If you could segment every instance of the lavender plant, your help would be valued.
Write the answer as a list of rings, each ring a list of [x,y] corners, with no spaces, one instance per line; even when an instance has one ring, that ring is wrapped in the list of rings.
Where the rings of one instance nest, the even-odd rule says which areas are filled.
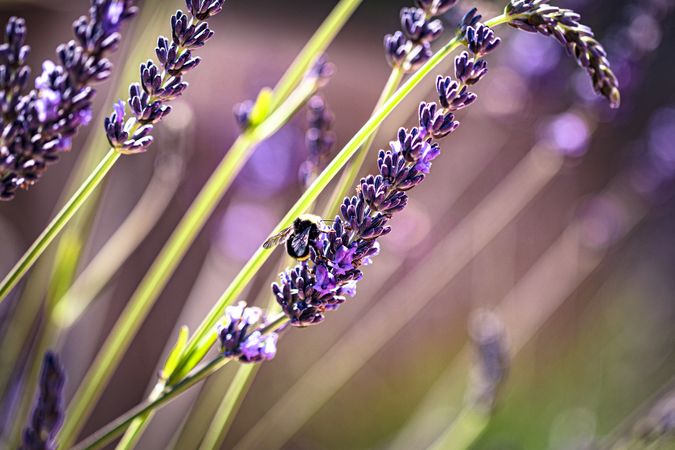
[[[183,378],[201,358],[204,334],[212,332],[211,313],[189,344],[178,352],[179,363],[167,374],[168,390],[162,389],[149,406],[135,412],[132,419],[140,417],[191,385],[195,379],[210,373],[224,361],[236,358],[248,363],[273,357],[271,332],[277,332],[280,324],[288,321],[295,326],[306,326],[322,321],[326,312],[336,309],[347,297],[355,294],[356,283],[362,278],[360,267],[369,263],[379,250],[377,239],[390,231],[388,223],[392,216],[407,205],[407,191],[420,183],[429,172],[433,161],[440,153],[440,146],[434,141],[452,133],[458,125],[453,113],[471,104],[476,98],[466,88],[476,83],[486,74],[486,66],[482,58],[500,43],[489,26],[481,24],[474,14],[465,21],[462,35],[456,36],[436,55],[431,55],[409,81],[382,106],[328,168],[314,181],[301,201],[287,214],[292,219],[307,201],[312,201],[349,158],[411,89],[460,43],[465,42],[472,53],[465,52],[455,60],[455,78],[438,77],[439,103],[421,103],[418,114],[419,126],[410,130],[402,129],[388,150],[381,150],[378,156],[379,173],[363,178],[357,188],[357,194],[346,198],[330,232],[322,235],[312,243],[310,260],[285,272],[272,289],[285,315],[266,323],[242,305],[233,310],[227,303],[251,274],[251,267],[258,267],[265,258],[256,256],[219,302],[214,311],[224,310],[227,316],[219,333],[223,356],[189,378]],[[125,122],[121,104],[106,122],[108,136],[116,152],[133,153],[144,150],[151,143],[150,128],[170,110],[164,102],[183,90],[181,78],[166,93],[157,91],[168,81],[147,63],[143,69],[142,83],[131,90],[130,106],[134,117]],[[161,286],[142,287],[139,292],[140,303],[132,301],[131,326],[124,320],[103,350],[118,342],[123,349],[131,335],[147,309],[172,270],[187,244],[200,225],[191,225],[177,234],[178,244],[171,243],[159,259],[157,272],[152,270],[148,280]],[[415,25],[420,20],[414,13],[406,13],[404,25],[411,40],[416,39],[423,44],[437,34],[436,27]],[[211,193],[206,200],[198,200],[195,215],[187,214],[188,223],[200,223],[195,217],[207,217],[214,201],[219,195]],[[176,53],[174,57],[166,56],[165,70],[175,62],[178,77],[197,64],[188,56],[184,60]],[[105,350],[92,378],[97,382],[112,369],[110,353]],[[265,122],[249,121],[242,139],[250,139],[252,131]],[[419,2],[433,11],[454,2]],[[90,403],[97,390],[85,389],[80,396]],[[512,16],[506,14],[487,23],[493,25],[508,22]],[[121,431],[129,422],[115,427],[115,432]],[[73,438],[74,428],[69,428],[69,438]]]
[[[105,121],[106,133],[111,146],[120,153],[129,154],[144,152],[154,142],[151,134],[154,124],[158,123],[172,110],[168,103],[181,95],[188,88],[188,83],[183,80],[185,74],[197,67],[201,61],[200,57],[193,56],[193,51],[204,46],[214,35],[206,20],[222,11],[224,0],[185,0],[189,15],[179,9],[171,18],[172,35],[170,39],[163,36],[159,37],[155,52],[159,62],[159,66],[150,60],[140,66],[140,83],[135,83],[130,86],[130,96],[128,102],[133,117],[125,120],[125,104],[120,100],[114,107],[114,112]]]
[[[468,85],[477,83],[487,72],[484,57],[500,43],[491,28],[478,23],[476,27],[467,26],[466,38],[472,53],[464,52],[455,59],[455,81],[450,77],[437,77],[437,88],[441,104],[421,102],[418,113],[419,126],[408,130],[402,128],[388,150],[380,150],[377,161],[379,173],[361,179],[355,196],[345,198],[332,226],[333,232],[321,235],[312,246],[309,260],[281,274],[279,283],[272,284],[272,292],[293,326],[307,326],[322,322],[326,312],[334,310],[348,298],[356,294],[356,284],[362,277],[361,266],[370,264],[379,251],[378,238],[389,233],[391,229],[387,224],[394,214],[404,209],[408,202],[408,191],[421,183],[430,171],[433,160],[440,155],[440,145],[433,140],[442,138],[453,132],[459,125],[454,113],[472,103],[466,99],[476,97],[465,89]]]
[[[47,352],[44,357],[41,372],[39,386],[39,394],[29,423],[24,432],[21,448],[23,450],[52,450],[56,448],[55,438],[58,430],[63,420],[63,388],[65,381],[65,373],[57,355],[52,352]]]
[[[595,39],[593,31],[587,26],[580,23],[580,15],[571,10],[550,5],[548,0],[512,0],[505,9],[505,13],[512,17],[508,24],[513,27],[528,32],[538,33],[555,38],[578,63],[581,67],[585,68],[592,81],[595,92],[607,98],[612,108],[618,108],[620,104],[620,95],[618,81],[611,69],[606,52],[601,44]]]
[[[463,36],[457,36],[452,39],[407,81],[371,118],[337,156],[289,211],[276,229],[279,230],[288,225],[311,204],[313,199],[325,188],[329,181],[354,153],[358,150],[359,146],[380,122],[402,98],[427,74],[435,67],[455,48],[463,41]],[[190,340],[184,352],[183,360],[179,365],[171,381],[181,380],[203,357],[213,341],[209,336],[210,331],[233,298],[238,295],[249,280],[266,259],[266,253],[262,250],[257,252],[242,270],[216,304]],[[476,25],[480,17],[472,10],[465,18],[463,22],[463,29]],[[493,25],[507,23],[512,19],[507,13],[489,20],[486,24]],[[477,40],[482,39],[479,32]]]
[[[375,107],[375,112],[391,97],[399,86],[405,74],[415,71],[429,60],[432,54],[431,44],[439,39],[444,29],[442,21],[435,18],[444,14],[456,5],[457,0],[415,0],[415,7],[403,7],[400,12],[400,18],[401,30],[385,35],[384,41],[385,57],[392,69],[390,76],[382,91]],[[377,132],[377,127],[363,145],[361,149],[343,173],[334,189],[324,215],[333,215],[337,210],[341,201],[355,182],[370,150]]]
[[[121,154],[132,154],[144,152],[154,142],[151,133],[155,124],[162,120],[172,109],[167,103],[182,95],[189,85],[182,79],[186,73],[194,69],[202,60],[192,54],[194,50],[203,47],[214,34],[206,20],[222,11],[224,0],[186,0],[187,14],[179,10],[171,17],[171,38],[159,36],[155,52],[161,68],[150,60],[140,66],[140,83],[133,83],[129,89],[130,96],[128,102],[133,117],[126,119],[125,104],[120,101],[114,107],[114,111],[104,122],[107,138],[112,148],[108,153],[111,167]],[[64,433],[70,433],[77,423],[65,421]]]
[[[182,75],[198,66],[200,58],[192,56],[192,51],[203,46],[214,34],[205,20],[220,12],[225,0],[185,0],[189,15],[179,10],[171,19],[172,38],[159,37],[155,51],[163,70],[150,60],[141,66],[141,82],[130,85],[129,105],[133,116],[125,121],[124,103],[118,102],[114,107],[114,111],[104,124],[111,148],[95,169],[0,284],[0,300],[1,302],[83,204],[107,174],[121,155],[143,152],[152,144],[152,127],[172,110],[166,103],[180,96],[188,86]],[[125,14],[128,3],[109,0],[98,0],[100,4],[109,5],[115,19],[119,21],[117,14]],[[111,45],[120,38],[109,38],[101,44]],[[94,76],[85,64],[82,75]],[[78,35],[88,34],[82,31]],[[105,63],[101,67],[109,67]]]
[[[123,23],[137,12],[132,0],[92,0],[88,16],[82,16],[73,23],[75,39],[57,48],[58,63],[47,60],[43,63],[42,73],[35,79],[35,88],[25,93],[31,69],[25,64],[30,50],[26,43],[26,25],[22,18],[10,17],[5,30],[5,41],[0,47],[0,104],[2,137],[0,143],[0,200],[11,200],[18,188],[27,188],[37,182],[50,164],[56,161],[61,153],[69,151],[72,146],[72,139],[79,129],[89,123],[92,115],[91,106],[95,91],[93,85],[108,78],[113,67],[106,55],[116,50],[121,39],[119,31]]]

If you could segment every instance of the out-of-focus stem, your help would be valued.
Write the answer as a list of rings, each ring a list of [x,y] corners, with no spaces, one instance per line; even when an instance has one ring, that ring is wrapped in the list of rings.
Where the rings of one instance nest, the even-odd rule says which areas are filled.
[[[259,365],[247,364],[239,367],[223,399],[218,408],[199,448],[201,450],[214,450],[220,448],[230,427],[234,417],[233,411],[236,411],[243,400],[243,398],[253,380],[254,376],[257,372]]]
[[[289,68],[279,81],[276,86],[273,93],[271,109],[274,110],[283,102],[294,89],[308,70],[322,54],[357,8],[363,0],[341,0],[331,12],[303,48],[294,60]]]
[[[490,421],[490,415],[472,408],[465,408],[453,422],[451,426],[431,445],[428,448],[428,450],[467,450],[483,432]]]
[[[333,191],[322,216],[328,218],[332,218],[336,214],[343,199],[352,188],[364,163],[372,145],[377,135],[378,128],[369,137],[351,162],[347,166],[344,170]],[[399,86],[404,74],[403,70],[399,68],[394,68],[391,72],[389,77],[382,91],[374,109],[373,114],[386,102]]]
[[[111,148],[98,165],[73,196],[56,215],[0,284],[0,301],[1,303],[42,254],[79,209],[81,208],[110,171],[121,154],[115,150]]]

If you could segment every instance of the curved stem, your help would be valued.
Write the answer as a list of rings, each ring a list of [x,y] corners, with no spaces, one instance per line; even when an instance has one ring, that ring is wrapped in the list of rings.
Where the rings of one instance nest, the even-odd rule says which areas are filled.
[[[121,154],[114,149],[110,149],[95,169],[71,198],[57,214],[0,284],[0,302],[2,302],[59,233],[94,191],[111,169]]]

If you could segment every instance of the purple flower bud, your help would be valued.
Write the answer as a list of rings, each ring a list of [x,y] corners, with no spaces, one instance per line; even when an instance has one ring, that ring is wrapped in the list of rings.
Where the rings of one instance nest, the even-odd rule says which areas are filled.
[[[440,20],[428,21],[425,11],[419,8],[402,8],[400,15],[402,30],[406,37],[415,43],[419,44],[432,42],[438,38],[443,31],[443,27]]]
[[[242,102],[235,104],[233,108],[233,114],[238,125],[239,125],[240,129],[245,130],[250,124],[250,117],[253,107],[253,102],[250,100],[246,100]]]
[[[469,92],[467,86],[460,86],[460,84],[448,76],[446,77],[438,76],[436,82],[436,87],[440,104],[446,109],[456,111],[464,108],[472,104],[477,98],[476,94]]]
[[[480,81],[485,74],[487,74],[487,62],[482,59],[476,59],[470,56],[468,52],[463,52],[455,58],[455,76],[460,82],[466,85],[473,85]]]
[[[500,44],[501,40],[495,35],[493,30],[485,25],[480,23],[475,26],[467,26],[465,35],[467,43],[467,45],[472,53],[478,57],[486,55],[496,48]]]
[[[224,4],[224,0],[186,0],[186,7],[195,18],[201,21],[205,20],[219,13],[222,9]]]
[[[278,336],[275,332],[264,334],[260,331],[264,325],[264,318],[262,310],[256,307],[248,307],[245,302],[240,302],[236,305],[226,307],[224,323],[218,326],[217,330],[221,345],[221,351],[226,357],[238,358],[241,362],[253,363],[271,359],[275,356]]]
[[[63,387],[65,383],[65,372],[55,353],[49,351],[44,355],[39,382],[39,394],[33,410],[30,422],[24,431],[21,449],[26,450],[56,449],[55,438],[63,420]]]
[[[435,103],[431,103],[421,102],[419,109],[419,119],[420,127],[423,136],[430,136],[438,139],[446,136],[454,131],[459,126],[459,122],[455,121],[454,114],[450,112],[444,112],[443,110],[439,110]]]
[[[409,51],[412,45],[406,38],[401,31],[397,31],[393,34],[387,34],[384,39],[385,55],[387,61],[392,68],[402,66],[408,56]]]

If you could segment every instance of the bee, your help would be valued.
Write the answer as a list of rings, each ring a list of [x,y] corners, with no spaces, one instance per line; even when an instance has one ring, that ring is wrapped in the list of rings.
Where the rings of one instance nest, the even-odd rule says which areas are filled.
[[[263,248],[268,249],[281,244],[285,243],[287,253],[296,260],[303,261],[309,258],[311,244],[322,232],[327,233],[334,233],[334,230],[325,224],[327,222],[318,216],[310,214],[303,214],[294,220],[293,224],[267,239],[263,244]]]

